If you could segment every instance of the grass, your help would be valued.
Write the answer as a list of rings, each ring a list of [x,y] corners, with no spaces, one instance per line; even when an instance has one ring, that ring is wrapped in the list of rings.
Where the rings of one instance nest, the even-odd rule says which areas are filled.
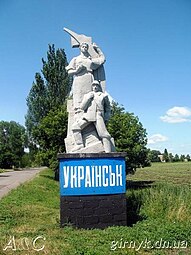
[[[53,172],[49,170],[44,170],[33,180],[22,185],[1,200],[0,209],[0,254],[30,254],[85,255],[108,255],[139,254],[143,255],[152,254],[159,255],[168,254],[176,255],[191,254],[191,163],[165,163],[155,164],[151,167],[142,169],[138,169],[135,175],[127,177],[127,201],[128,227],[110,227],[103,230],[96,229],[92,230],[75,229],[69,226],[61,229],[59,226],[59,184],[53,180]],[[42,236],[45,240],[39,239],[36,246],[40,247],[44,244],[45,246],[43,250],[38,252],[34,250],[32,243],[37,236]],[[10,245],[17,250],[12,252],[11,248],[3,251],[10,239]],[[151,250],[151,245],[157,246]],[[170,244],[172,248],[166,248]]]
[[[13,169],[0,169],[0,173],[8,172],[13,171],[15,170]]]
[[[152,181],[161,182],[166,182],[176,184],[191,184],[191,162],[178,162],[176,163],[154,163],[153,162],[152,167],[146,167],[142,169],[138,169],[138,170],[135,175],[132,176],[133,181],[138,180]],[[131,177],[128,179],[131,180]]]

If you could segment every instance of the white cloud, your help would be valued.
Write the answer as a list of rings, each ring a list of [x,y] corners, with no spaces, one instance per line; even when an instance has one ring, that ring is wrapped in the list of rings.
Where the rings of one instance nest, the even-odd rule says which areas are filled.
[[[191,110],[190,110],[186,107],[176,107],[176,106],[172,108],[167,111],[167,114],[170,116],[176,116],[174,117],[182,116],[187,117],[191,116]]]
[[[160,119],[164,122],[173,123],[178,123],[187,122],[191,121],[187,118],[176,117],[165,115],[166,116],[161,116]]]
[[[164,142],[168,140],[168,137],[165,136],[160,134],[155,134],[151,136],[148,138],[148,144],[155,144],[160,142]]]
[[[191,109],[190,109],[186,107],[179,107],[175,106],[175,107],[169,109],[164,116],[161,116],[160,118],[163,122],[174,123],[191,122]]]

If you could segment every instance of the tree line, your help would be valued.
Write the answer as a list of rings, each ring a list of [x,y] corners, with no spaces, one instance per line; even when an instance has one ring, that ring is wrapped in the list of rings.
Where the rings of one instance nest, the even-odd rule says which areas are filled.
[[[191,161],[191,156],[189,154],[185,155],[183,154],[179,155],[177,154],[173,155],[173,154],[168,152],[166,148],[165,148],[163,153],[162,153],[158,150],[149,150],[148,157],[151,162],[180,162]]]
[[[64,142],[67,132],[67,125],[68,117],[66,104],[71,88],[72,81],[69,77],[65,69],[68,64],[64,49],[55,49],[55,45],[49,45],[46,59],[42,59],[42,71],[36,73],[26,101],[27,107],[27,113],[25,117],[25,127],[13,121],[9,122],[0,121],[0,168],[22,167],[29,166],[47,166],[55,170],[58,166],[57,157],[57,153],[61,152],[65,152],[65,146]],[[132,113],[126,112],[124,108],[114,101],[112,107],[111,117],[107,125],[108,131],[114,139],[117,151],[123,152],[127,152],[126,165],[127,163],[127,171],[131,171],[141,166],[143,167],[149,164],[149,160],[148,155],[149,151],[146,147],[147,143],[147,134],[145,129],[137,116]]]

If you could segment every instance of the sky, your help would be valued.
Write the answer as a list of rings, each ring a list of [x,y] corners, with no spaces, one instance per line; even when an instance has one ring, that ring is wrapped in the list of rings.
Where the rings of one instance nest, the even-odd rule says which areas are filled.
[[[32,85],[36,72],[40,72],[42,67],[42,58],[46,58],[48,44],[54,44],[56,48],[64,48],[68,61],[79,54],[79,49],[71,48],[69,35],[63,31],[63,26],[81,34],[91,36],[94,42],[99,45],[106,57],[105,69],[106,75],[106,89],[115,101],[124,106],[126,111],[134,113],[138,118],[147,132],[148,142],[148,147],[163,152],[165,148],[173,154],[191,154],[191,0],[98,0],[94,1],[84,0],[34,0],[30,1],[22,0],[0,0],[0,120],[9,121],[13,120],[23,125],[25,124],[25,116],[27,112],[26,100]]]

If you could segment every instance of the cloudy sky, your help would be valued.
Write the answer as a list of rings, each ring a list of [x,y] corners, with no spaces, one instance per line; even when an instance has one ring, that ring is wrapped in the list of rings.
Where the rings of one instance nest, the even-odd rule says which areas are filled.
[[[78,53],[78,49],[71,49],[69,35],[62,30],[64,26],[74,31],[91,36],[104,52],[107,60],[105,66],[107,82],[107,91],[118,103],[123,105],[127,111],[132,112],[137,116],[148,132],[148,147],[163,151],[166,147],[169,152],[181,154],[191,154],[191,0],[185,0],[104,0],[91,1],[87,0],[35,0],[31,1],[21,0],[0,0],[0,120],[10,121],[14,120],[24,125],[24,117],[27,111],[26,99],[34,79],[35,73],[40,71],[42,67],[41,59],[46,57],[48,44],[55,44],[55,48],[64,48],[67,55],[68,61]]]

